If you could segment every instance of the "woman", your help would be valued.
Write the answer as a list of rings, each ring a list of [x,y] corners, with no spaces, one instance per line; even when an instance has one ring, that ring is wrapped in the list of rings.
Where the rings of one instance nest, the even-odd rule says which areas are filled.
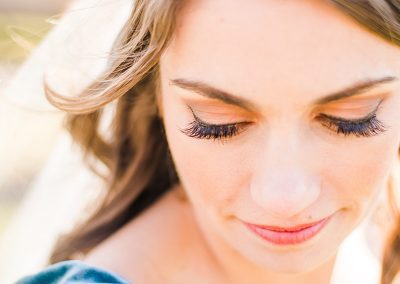
[[[72,281],[119,283],[329,283],[339,245],[373,209],[381,192],[391,189],[392,172],[398,159],[400,129],[398,89],[399,85],[400,3],[396,1],[250,1],[208,0],[196,1],[144,0],[135,2],[134,10],[115,46],[108,72],[77,98],[64,97],[48,89],[48,99],[56,106],[70,113],[68,127],[76,141],[84,147],[86,153],[106,165],[107,194],[93,215],[59,240],[50,260],[51,266],[39,273],[22,279],[17,283],[65,283]],[[388,239],[382,262],[382,283],[392,283],[400,266],[396,225]],[[114,100],[118,102],[113,116],[112,135],[102,135],[100,131],[105,106]]]

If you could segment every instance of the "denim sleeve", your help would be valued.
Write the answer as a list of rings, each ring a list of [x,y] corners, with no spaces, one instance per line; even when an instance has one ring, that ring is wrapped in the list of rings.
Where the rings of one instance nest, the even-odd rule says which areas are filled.
[[[69,260],[67,261],[63,261],[49,266],[36,274],[26,276],[18,280],[14,284],[83,284],[92,283],[125,284],[134,284],[113,273],[104,269],[88,265],[79,260]]]

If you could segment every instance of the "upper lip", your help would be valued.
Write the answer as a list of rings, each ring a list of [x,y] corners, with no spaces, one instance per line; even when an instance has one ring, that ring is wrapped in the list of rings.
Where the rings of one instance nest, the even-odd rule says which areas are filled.
[[[290,227],[286,227],[274,226],[265,225],[251,224],[251,225],[259,227],[265,229],[276,231],[298,231],[305,228],[310,227],[319,223],[329,218],[330,217],[327,217],[311,223],[310,223],[298,225]]]

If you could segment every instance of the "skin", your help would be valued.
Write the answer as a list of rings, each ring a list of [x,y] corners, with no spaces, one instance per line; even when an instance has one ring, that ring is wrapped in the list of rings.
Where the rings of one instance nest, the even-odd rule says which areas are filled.
[[[86,260],[94,264],[110,268],[132,279],[145,279],[151,283],[144,275],[155,264],[159,267],[169,263],[162,276],[165,283],[184,283],[191,279],[215,283],[329,283],[338,249],[341,243],[373,209],[379,194],[385,190],[397,158],[400,137],[399,96],[399,79],[384,83],[352,97],[318,105],[313,102],[330,94],[340,91],[361,81],[386,77],[400,78],[398,61],[400,49],[367,30],[328,3],[321,1],[202,0],[198,1],[186,1],[179,15],[177,29],[172,42],[160,61],[161,87],[159,104],[171,153],[181,181],[179,187],[187,196],[187,202],[168,197],[128,225]],[[286,246],[275,245],[262,239],[247,229],[241,221],[257,224],[289,227],[320,220],[329,216],[330,220],[320,233],[305,243]],[[387,130],[371,137],[339,134],[316,118],[320,113],[347,119],[363,118],[373,111],[379,105],[376,116]],[[238,135],[224,140],[200,139],[190,137],[182,132],[194,119],[188,105],[203,122],[218,124],[250,122]],[[249,101],[254,105],[255,109],[250,110],[205,97],[194,91],[174,83],[176,79],[200,82]],[[136,253],[117,257],[112,264],[99,260],[105,254],[119,249]],[[169,217],[162,218],[161,208],[169,208],[179,220]],[[162,227],[166,237],[151,239],[149,231],[157,235]],[[149,250],[144,251],[132,245],[132,238]],[[153,265],[142,264],[152,256],[154,261]],[[200,274],[192,267],[205,267]],[[186,263],[186,268],[180,270],[178,263]],[[188,257],[193,251],[198,252],[198,257]],[[171,256],[177,261],[171,268]]]

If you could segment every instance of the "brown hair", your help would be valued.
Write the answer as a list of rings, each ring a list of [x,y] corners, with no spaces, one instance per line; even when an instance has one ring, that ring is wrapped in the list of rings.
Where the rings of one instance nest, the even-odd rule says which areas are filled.
[[[54,92],[46,85],[46,94],[49,101],[57,107],[68,112],[66,125],[73,138],[83,149],[86,159],[92,158],[106,166],[107,172],[103,177],[106,183],[107,190],[96,209],[88,218],[77,224],[73,230],[59,238],[49,259],[49,264],[73,258],[74,254],[87,252],[152,204],[175,184],[179,182],[169,151],[157,102],[158,98],[158,61],[170,41],[174,31],[176,15],[182,1],[166,0],[136,0],[131,15],[114,46],[108,70],[77,97],[64,97]],[[400,45],[400,2],[396,0],[331,0],[330,2],[371,31],[391,42]],[[382,265],[381,284],[391,284],[400,267],[400,218],[397,210],[393,210],[396,222],[386,243]],[[116,104],[110,129],[112,137],[105,139],[99,129],[101,120],[104,116],[104,106],[115,100]]]

